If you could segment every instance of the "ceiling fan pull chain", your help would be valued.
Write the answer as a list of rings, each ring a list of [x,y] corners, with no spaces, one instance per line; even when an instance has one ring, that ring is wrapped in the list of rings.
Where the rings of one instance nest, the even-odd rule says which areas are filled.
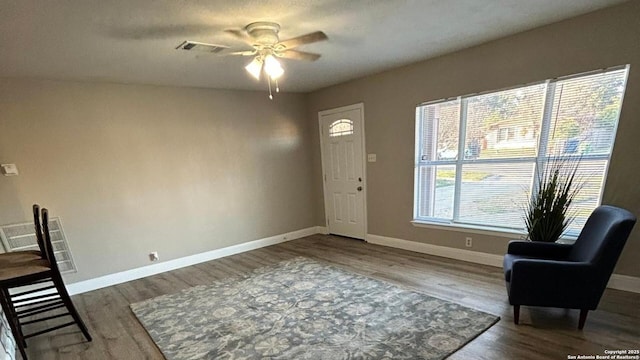
[[[273,98],[271,86],[271,80],[269,76],[267,76],[268,81],[269,95],[269,99],[272,100],[273,100]]]
[[[279,93],[280,91],[278,81],[279,80],[275,79],[276,91],[276,93]]]

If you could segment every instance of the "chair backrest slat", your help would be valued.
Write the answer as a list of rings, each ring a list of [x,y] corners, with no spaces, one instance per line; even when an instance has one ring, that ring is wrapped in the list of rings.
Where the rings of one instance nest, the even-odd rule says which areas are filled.
[[[38,204],[34,204],[33,207],[34,225],[37,241],[38,246],[40,251],[43,258],[47,258],[42,231],[40,216],[40,208]]]
[[[51,240],[49,229],[49,218],[48,211],[45,207],[41,210],[42,218],[42,224],[44,239],[45,250],[47,255],[46,257],[50,264],[51,269],[56,273],[59,274],[59,271],[55,257],[55,252]]]

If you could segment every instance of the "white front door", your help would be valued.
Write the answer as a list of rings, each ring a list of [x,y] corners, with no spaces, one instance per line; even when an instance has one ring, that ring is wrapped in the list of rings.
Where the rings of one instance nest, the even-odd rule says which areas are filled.
[[[363,112],[363,104],[359,104],[332,110],[319,112],[324,188],[325,213],[329,233],[361,239],[365,238],[366,229],[365,218],[365,194],[364,163],[363,157],[364,151]]]

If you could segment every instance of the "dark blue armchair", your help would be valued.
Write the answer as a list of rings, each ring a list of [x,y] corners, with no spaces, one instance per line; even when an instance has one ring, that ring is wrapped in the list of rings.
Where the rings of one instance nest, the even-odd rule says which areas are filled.
[[[595,209],[588,219],[576,242],[572,245],[523,241],[511,241],[508,246],[508,251],[504,258],[503,266],[510,305],[514,305],[514,322],[518,325],[520,305],[580,309],[579,330],[584,327],[588,311],[596,309],[628,237],[636,221],[636,217],[627,210],[611,206],[604,205]]]

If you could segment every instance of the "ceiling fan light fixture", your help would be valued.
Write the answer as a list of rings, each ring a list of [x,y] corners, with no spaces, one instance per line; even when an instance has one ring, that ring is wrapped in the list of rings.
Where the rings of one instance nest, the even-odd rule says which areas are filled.
[[[284,73],[284,69],[282,67],[280,63],[273,55],[270,54],[265,57],[264,66],[265,71],[271,79],[276,80],[281,77]]]
[[[263,65],[263,63],[260,58],[256,56],[245,68],[256,80],[260,80],[260,76],[262,71]]]

